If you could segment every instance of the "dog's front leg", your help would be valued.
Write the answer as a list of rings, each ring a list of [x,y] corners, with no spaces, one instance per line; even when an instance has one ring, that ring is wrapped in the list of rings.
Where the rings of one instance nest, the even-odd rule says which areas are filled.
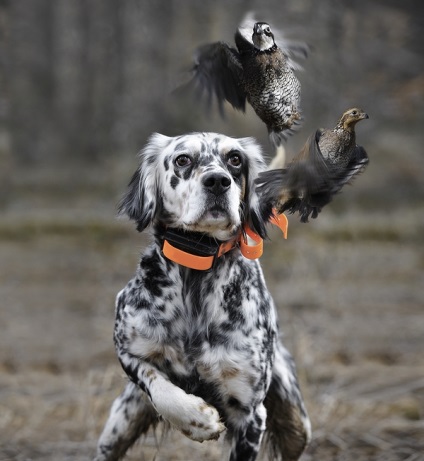
[[[152,365],[137,358],[126,352],[117,353],[124,369],[132,381],[136,384],[145,392],[156,411],[166,420],[188,437],[193,440],[201,442],[207,440],[218,439],[219,435],[225,428],[216,409],[208,404],[202,398],[187,393],[169,381],[165,375]]]
[[[121,459],[127,451],[141,435],[147,432],[151,426],[155,426],[159,420],[159,416],[140,388],[130,381],[121,395],[116,398],[113,404],[107,421],[98,442],[97,451],[94,461],[116,461]]]
[[[258,455],[262,439],[266,425],[266,410],[263,404],[259,404],[257,408],[250,413],[246,418],[240,419],[240,426],[234,431],[230,461],[255,461]]]

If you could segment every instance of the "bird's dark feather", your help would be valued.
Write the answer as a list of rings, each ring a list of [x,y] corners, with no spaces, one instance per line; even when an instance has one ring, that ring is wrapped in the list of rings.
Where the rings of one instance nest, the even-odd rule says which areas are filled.
[[[207,96],[208,103],[211,103],[213,96],[216,96],[221,114],[223,114],[223,104],[226,99],[235,109],[245,112],[246,96],[242,82],[242,75],[243,71],[238,52],[233,48],[223,42],[217,42],[201,46],[197,51],[194,58],[193,76],[192,81],[201,92],[205,91]]]
[[[346,168],[336,174],[334,180],[334,190],[331,192],[334,194],[338,192],[345,184],[349,183],[359,174],[363,172],[366,166],[369,162],[369,158],[365,150],[362,146],[357,145],[354,150],[350,160]]]
[[[345,184],[349,182],[357,175],[362,172],[368,162],[368,156],[362,147],[357,145],[347,167],[341,168],[326,162],[318,145],[322,133],[319,129],[308,141],[300,152],[286,168],[261,172],[256,182],[263,207],[264,219],[267,219],[272,212],[273,206],[280,212],[299,213],[301,222],[308,222],[309,217],[316,218],[324,206],[331,202],[334,195],[340,191]]]
[[[234,37],[237,48],[241,54],[245,53],[254,52],[254,47],[251,37],[250,40],[245,36],[243,34],[240,28],[238,28],[236,32]],[[249,31],[250,35],[252,34],[253,24]]]

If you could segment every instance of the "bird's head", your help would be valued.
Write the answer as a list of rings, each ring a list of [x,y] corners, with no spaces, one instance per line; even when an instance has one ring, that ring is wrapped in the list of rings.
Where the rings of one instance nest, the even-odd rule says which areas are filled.
[[[348,131],[353,131],[356,124],[358,121],[369,118],[368,114],[359,108],[351,108],[344,112],[338,124],[339,127],[344,129]]]
[[[253,31],[252,40],[256,49],[260,51],[266,51],[270,49],[275,45],[274,36],[269,25],[264,22],[258,22],[254,24]]]

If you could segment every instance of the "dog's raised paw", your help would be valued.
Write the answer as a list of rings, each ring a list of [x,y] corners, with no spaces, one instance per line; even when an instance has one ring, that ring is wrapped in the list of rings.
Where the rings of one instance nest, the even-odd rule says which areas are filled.
[[[186,405],[186,409],[185,417],[180,419],[179,421],[170,421],[175,426],[187,437],[195,441],[202,442],[208,440],[217,440],[222,432],[225,430],[225,426],[221,421],[218,411],[214,407],[209,405],[202,399],[189,394],[189,405]]]

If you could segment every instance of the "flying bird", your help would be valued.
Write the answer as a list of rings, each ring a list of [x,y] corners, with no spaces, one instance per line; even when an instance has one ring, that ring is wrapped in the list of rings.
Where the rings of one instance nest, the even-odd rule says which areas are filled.
[[[339,192],[343,186],[364,170],[369,161],[368,156],[364,148],[356,144],[355,124],[370,117],[362,109],[352,108],[344,112],[334,129],[319,129],[308,140],[302,149],[285,168],[266,171],[260,174],[257,180],[257,189],[264,206],[264,218],[269,218],[272,214],[273,207],[279,212],[299,213],[301,222],[308,222],[309,217],[316,218],[324,206],[330,202],[335,194]]]
[[[264,22],[254,22],[253,16],[247,16],[243,23],[235,32],[235,48],[222,41],[205,45],[198,48],[194,56],[193,76],[189,84],[198,88],[202,93],[206,92],[209,102],[216,96],[221,114],[223,116],[223,104],[225,100],[238,110],[245,111],[247,101],[267,127],[271,141],[276,146],[281,145],[288,135],[301,121],[300,105],[301,85],[294,71],[300,68],[293,58],[307,56],[307,45],[281,40],[277,43],[270,25]]]

